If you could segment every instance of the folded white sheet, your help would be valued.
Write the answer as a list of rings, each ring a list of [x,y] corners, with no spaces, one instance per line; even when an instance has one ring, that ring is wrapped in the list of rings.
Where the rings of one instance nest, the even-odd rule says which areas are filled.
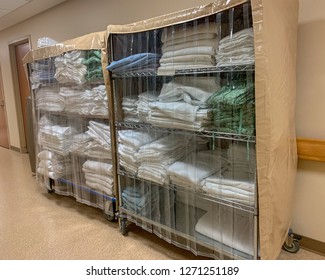
[[[118,131],[118,138],[119,142],[131,147],[133,147],[136,151],[141,146],[145,144],[149,143],[165,135],[164,133],[158,132],[149,132],[130,130],[120,130],[122,131]]]
[[[206,22],[208,23],[204,23],[192,26],[193,27],[187,26],[189,27],[184,28],[184,26],[176,27],[168,27],[164,29],[162,33],[161,40],[163,43],[169,40],[175,40],[175,39],[193,36],[200,34],[218,34],[220,26],[218,23],[214,22]]]
[[[151,116],[155,116],[155,112],[161,113],[162,114],[167,117],[170,117],[175,119],[186,120],[189,122],[194,122],[196,118],[196,114],[199,108],[199,106],[194,106],[185,102],[151,102],[149,105],[150,111],[151,109],[150,114]]]
[[[184,77],[176,77],[168,83],[164,83],[159,96],[158,97],[159,101],[164,102],[185,101],[185,102],[195,106],[204,104],[209,97],[214,93],[220,89],[220,84],[219,80],[213,77],[190,77],[186,76]]]
[[[87,160],[83,165],[83,168],[85,172],[89,172],[101,174],[104,174],[112,176],[112,164],[103,162],[95,161],[91,160]]]
[[[200,218],[195,226],[195,230],[199,233],[211,239],[215,240],[224,244],[234,249],[245,253],[253,256],[254,248],[253,219],[249,217],[249,213],[242,212],[226,207],[216,205],[215,209],[209,211]]]
[[[201,188],[200,182],[214,173],[221,170],[226,164],[226,160],[222,158],[218,151],[212,151],[204,151],[194,152],[189,155],[186,159],[182,161],[178,161],[169,166],[168,171],[170,176],[170,180],[183,186],[188,187]]]
[[[167,51],[163,53],[162,58],[166,58],[182,56],[191,55],[211,55],[211,56],[216,54],[216,50],[214,47],[210,46],[194,46],[196,47],[191,47],[178,50]]]
[[[255,184],[251,182],[235,180],[226,179],[216,176],[212,176],[205,179],[202,183],[202,189],[206,192],[211,195],[216,196],[229,201],[237,202],[253,206],[255,198]]]
[[[168,52],[172,52],[185,49],[196,47],[213,47],[215,52],[218,48],[218,42],[217,38],[212,38],[214,39],[205,39],[194,41],[188,41],[184,43],[176,44],[177,45],[172,44],[168,46],[162,46],[162,51],[163,53]]]
[[[212,39],[217,37],[217,34],[215,33],[200,33],[194,35],[184,34],[184,36],[175,38],[176,37],[162,38],[164,39],[163,46],[165,47],[173,45],[182,44],[186,43],[186,42],[203,40],[207,40]]]
[[[113,194],[113,190],[110,188],[104,186],[100,184],[94,182],[90,182],[86,180],[86,185],[91,188],[96,190],[101,191],[108,195],[112,195]]]
[[[112,187],[113,185],[113,177],[105,174],[106,175],[96,173],[88,172],[89,171],[85,172],[85,176],[86,180],[87,180],[91,182],[95,182],[100,184]]]

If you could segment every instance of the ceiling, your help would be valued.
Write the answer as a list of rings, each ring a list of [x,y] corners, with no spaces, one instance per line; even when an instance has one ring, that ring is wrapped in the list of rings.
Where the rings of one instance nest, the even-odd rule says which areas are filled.
[[[7,28],[25,20],[54,6],[67,0],[0,0],[0,31],[1,31]]]

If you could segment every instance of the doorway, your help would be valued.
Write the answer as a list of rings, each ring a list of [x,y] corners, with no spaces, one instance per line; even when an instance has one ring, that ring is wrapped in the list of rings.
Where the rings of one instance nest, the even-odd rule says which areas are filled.
[[[28,152],[27,145],[27,117],[27,99],[30,94],[29,83],[27,78],[22,60],[25,55],[31,50],[29,38],[25,38],[10,44],[9,45],[9,49],[11,61],[15,96],[15,101],[17,110],[17,114],[20,142],[20,152],[24,153]]]
[[[7,122],[5,104],[3,89],[2,80],[1,67],[0,69],[0,146],[8,149],[9,147],[8,129]]]

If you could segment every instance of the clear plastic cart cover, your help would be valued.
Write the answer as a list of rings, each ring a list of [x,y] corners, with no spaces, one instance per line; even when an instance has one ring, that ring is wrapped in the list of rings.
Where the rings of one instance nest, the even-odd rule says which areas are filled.
[[[106,31],[90,34],[45,47],[32,50],[24,57],[24,61],[30,84],[33,107],[34,136],[36,148],[36,177],[38,182],[49,191],[75,197],[77,201],[102,209],[109,219],[114,219],[115,203],[114,175],[112,161],[112,150],[110,136],[109,107],[107,93],[108,87],[105,68],[107,59],[105,49]]]
[[[107,47],[108,66],[114,81],[114,89],[110,101],[114,104],[120,201],[120,212],[139,225],[170,242],[198,254],[221,258],[249,258],[274,259],[278,256],[290,225],[297,157],[295,135],[295,82],[298,1],[220,0],[209,4],[125,25],[109,25]],[[138,139],[148,139],[144,143]]]

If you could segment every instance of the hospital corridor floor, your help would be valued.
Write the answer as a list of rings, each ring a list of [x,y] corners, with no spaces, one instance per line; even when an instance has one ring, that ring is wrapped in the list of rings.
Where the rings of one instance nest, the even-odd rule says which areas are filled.
[[[39,186],[31,172],[28,154],[23,154],[0,147],[0,260],[199,260],[204,258],[170,244],[154,235],[132,224],[128,235],[124,236],[120,233],[117,222],[110,222],[106,220],[101,210],[79,203],[73,198],[50,193],[45,189]],[[278,258],[280,260],[325,260],[325,257],[305,250],[301,249],[295,254],[282,251]]]

